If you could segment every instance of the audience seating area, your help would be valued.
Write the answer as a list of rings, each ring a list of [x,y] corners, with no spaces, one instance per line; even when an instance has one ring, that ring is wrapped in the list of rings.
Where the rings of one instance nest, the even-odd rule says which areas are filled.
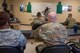
[[[70,53],[71,51],[70,52],[70,47],[67,45],[52,45],[54,46],[49,46],[45,48],[40,52],[39,52],[38,48],[39,46],[36,47],[37,53]]]
[[[10,47],[4,46],[0,46],[0,53],[22,53],[24,52],[20,49],[16,47]]]

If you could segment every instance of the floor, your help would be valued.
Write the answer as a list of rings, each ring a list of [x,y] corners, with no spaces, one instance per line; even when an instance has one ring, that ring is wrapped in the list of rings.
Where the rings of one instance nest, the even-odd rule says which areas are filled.
[[[34,39],[29,39],[26,45],[26,49],[25,49],[24,53],[36,53],[35,48],[37,45],[42,44],[42,42],[35,42]],[[31,26],[21,25],[19,26],[19,30],[31,30],[33,28]],[[71,36],[67,38],[71,38],[69,39],[72,40],[74,41],[74,40],[79,42],[80,40],[80,36]]]
[[[26,49],[25,49],[24,53],[36,53],[35,48],[37,45],[42,44],[42,42],[35,42],[34,39],[29,39],[26,45]],[[18,25],[18,29],[21,30],[31,30],[33,28],[30,26],[22,25]],[[14,25],[15,27],[16,30],[16,25]]]
[[[29,39],[27,45],[26,43],[26,48],[24,52],[25,53],[36,53],[35,48],[37,45],[42,44],[42,42],[36,42],[32,39]]]
[[[24,53],[36,53],[35,48],[37,45],[42,44],[44,43],[40,42],[35,42],[35,40],[33,39],[29,39],[26,45],[26,49],[25,49]],[[80,36],[79,37],[77,36],[74,37],[70,38],[72,37],[68,37],[73,41],[78,41],[78,39]]]

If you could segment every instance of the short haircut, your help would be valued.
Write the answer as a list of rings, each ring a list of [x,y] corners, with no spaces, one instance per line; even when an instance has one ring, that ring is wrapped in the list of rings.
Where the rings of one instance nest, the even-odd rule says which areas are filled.
[[[70,14],[69,12],[68,16],[72,16],[71,12]]]
[[[49,14],[48,12],[48,17],[52,22],[56,22],[56,16],[57,16],[55,12],[50,12]]]
[[[37,17],[41,17],[41,13],[39,11],[37,14]]]
[[[3,11],[0,11],[0,26],[2,26],[6,24],[9,20],[10,17],[9,14]]]

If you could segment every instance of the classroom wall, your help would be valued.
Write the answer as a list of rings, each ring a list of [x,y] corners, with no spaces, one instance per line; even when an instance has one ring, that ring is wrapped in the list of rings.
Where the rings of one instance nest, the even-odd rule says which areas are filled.
[[[16,17],[18,17],[23,24],[29,24],[33,21],[31,20],[35,17],[32,17],[31,13],[24,12],[20,12],[19,9],[20,4],[24,4],[25,6],[28,2],[35,3],[56,3],[57,5],[57,2],[61,1],[63,5],[72,5],[72,11],[71,12],[63,12],[62,14],[58,14],[57,17],[58,20],[56,21],[60,22],[64,22],[67,17],[67,15],[68,13],[72,13],[73,14],[73,18],[75,18],[77,22],[80,22],[80,12],[78,12],[78,6],[80,6],[79,3],[80,5],[80,0],[9,0],[9,5],[12,4],[13,4],[13,11],[12,11]]]
[[[0,11],[2,11],[2,6],[3,0],[0,0]]]
[[[0,0],[0,11],[3,11],[2,2],[3,4],[4,0]],[[6,0],[7,6],[8,4],[8,9],[10,9],[10,6],[11,0]]]

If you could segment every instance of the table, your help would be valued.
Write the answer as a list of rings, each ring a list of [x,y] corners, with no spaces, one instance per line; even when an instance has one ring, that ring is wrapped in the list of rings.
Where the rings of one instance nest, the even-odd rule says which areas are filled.
[[[14,29],[17,29],[17,31],[20,27],[20,23],[15,22],[11,22],[13,23],[10,23],[10,27]]]
[[[76,32],[75,34],[73,29],[68,29],[68,35],[69,35],[67,39],[70,41],[80,42],[80,31],[78,30],[77,34]]]
[[[75,34],[73,29],[67,29],[68,33],[69,36],[73,36],[80,35],[80,30],[78,30],[77,34],[76,32]]]

